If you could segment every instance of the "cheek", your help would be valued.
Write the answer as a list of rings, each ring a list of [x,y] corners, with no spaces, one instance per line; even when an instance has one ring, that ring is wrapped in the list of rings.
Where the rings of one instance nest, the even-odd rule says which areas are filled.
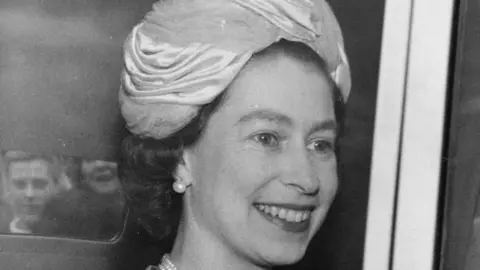
[[[23,190],[17,189],[12,189],[10,192],[12,196],[17,197],[21,197],[25,195],[23,194],[27,193]]]
[[[198,196],[202,195],[203,198],[196,198],[202,200],[205,208],[213,207],[220,217],[227,217],[227,219],[243,218],[249,214],[251,204],[255,198],[259,189],[265,184],[268,178],[264,164],[253,155],[249,154],[249,150],[241,150],[224,151],[211,159],[209,163],[204,165],[209,167],[202,176],[201,190],[197,192]],[[237,213],[233,217],[231,213]]]
[[[322,197],[327,201],[332,201],[335,196],[337,192],[339,184],[337,168],[336,160],[331,162],[323,163],[318,163],[319,165],[315,167],[320,183],[320,190]]]
[[[197,162],[194,175],[199,176],[198,180],[204,183],[199,183],[203,189],[210,189],[204,191],[219,193],[214,195],[222,196],[223,192],[228,194],[237,193],[244,195],[251,193],[261,185],[265,175],[265,159],[258,154],[252,153],[253,151],[240,142],[228,136],[224,136],[225,140],[212,144],[206,149],[202,149],[203,154]]]
[[[227,202],[222,202],[228,204],[245,204],[245,200],[249,200],[254,195],[256,190],[263,184],[263,173],[260,164],[246,154],[245,151],[234,151],[236,152],[226,153],[221,160],[217,163],[218,169],[217,173],[218,177],[214,188],[216,192],[215,196],[224,198]]]
[[[261,161],[256,159],[247,151],[238,151],[227,154],[219,164],[219,180],[215,188],[214,201],[215,214],[222,232],[227,233],[229,239],[237,239],[235,235],[244,236],[251,228],[252,216],[256,215],[252,211],[256,211],[252,204],[261,194],[262,187],[268,182],[268,176]]]
[[[229,155],[223,160],[223,168],[222,172],[226,187],[235,187],[236,191],[244,198],[253,199],[258,190],[259,190],[268,182],[269,176],[269,172],[272,170],[271,165],[265,157],[256,153],[247,147],[238,149],[238,151],[233,151],[227,154]]]
[[[38,192],[34,193],[34,197],[38,199],[45,199],[49,196],[50,192],[49,190],[39,190]]]

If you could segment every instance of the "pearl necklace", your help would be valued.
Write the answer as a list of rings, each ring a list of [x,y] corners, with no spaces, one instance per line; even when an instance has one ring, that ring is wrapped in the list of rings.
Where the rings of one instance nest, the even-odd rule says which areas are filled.
[[[145,270],[178,270],[170,259],[168,254],[164,254],[166,255],[163,255],[161,262],[158,266],[150,266]]]
[[[159,270],[177,270],[177,269],[173,263],[170,259],[170,258],[168,254],[166,254],[162,257],[162,261],[161,264],[159,266]]]

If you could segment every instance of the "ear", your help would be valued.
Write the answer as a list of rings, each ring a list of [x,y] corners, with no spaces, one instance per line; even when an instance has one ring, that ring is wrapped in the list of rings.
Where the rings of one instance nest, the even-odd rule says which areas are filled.
[[[189,149],[184,149],[183,152],[182,156],[178,164],[174,174],[176,181],[180,181],[182,183],[186,186],[190,186],[194,181],[194,176],[193,178],[194,172],[194,166],[195,158],[193,152]]]

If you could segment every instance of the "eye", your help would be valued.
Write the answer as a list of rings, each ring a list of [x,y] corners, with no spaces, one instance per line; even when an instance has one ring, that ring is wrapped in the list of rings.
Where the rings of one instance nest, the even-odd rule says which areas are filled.
[[[334,143],[331,142],[327,140],[316,140],[307,145],[307,149],[323,154],[333,153],[335,150]]]
[[[44,179],[34,179],[33,184],[32,182],[34,189],[42,190],[45,189],[48,185],[48,181]]]
[[[21,190],[26,189],[27,183],[26,181],[22,180],[16,180],[14,183],[14,184],[16,188]]]
[[[254,135],[253,138],[256,142],[266,147],[277,147],[279,144],[279,136],[273,133],[269,133],[265,132],[266,133],[262,133]]]

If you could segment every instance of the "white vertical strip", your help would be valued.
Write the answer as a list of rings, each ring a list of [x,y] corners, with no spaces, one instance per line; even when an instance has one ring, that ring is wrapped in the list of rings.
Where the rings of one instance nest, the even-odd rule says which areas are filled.
[[[411,11],[412,0],[387,0],[385,5],[384,24],[382,40],[382,48],[376,111],[375,127],[372,158],[366,237],[363,269],[374,270],[385,270],[389,268],[391,246],[392,228],[394,213],[394,206],[398,164],[402,117],[409,43]]]
[[[414,0],[410,49],[408,70],[404,128],[402,141],[399,184],[393,265],[393,270],[429,270],[434,268],[433,260],[435,252],[435,236],[440,178],[445,106],[447,89],[453,9],[453,0]]]

